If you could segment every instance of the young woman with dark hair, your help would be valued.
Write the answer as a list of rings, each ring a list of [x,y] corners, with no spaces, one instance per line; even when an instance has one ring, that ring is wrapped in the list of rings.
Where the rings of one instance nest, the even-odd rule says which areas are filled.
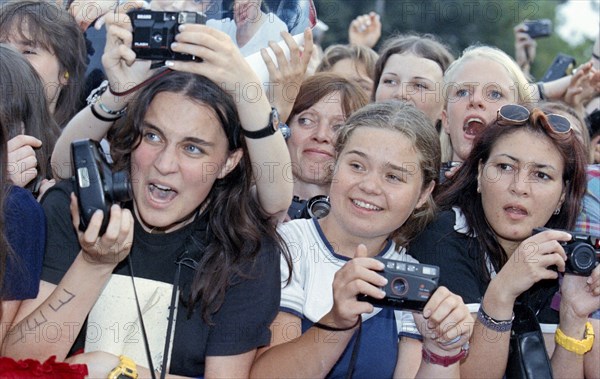
[[[59,126],[64,127],[67,123],[81,108],[81,94],[84,84],[84,77],[87,64],[87,53],[85,39],[75,20],[66,10],[62,9],[47,1],[28,1],[7,2],[0,10],[0,41],[11,44],[24,55],[36,70],[42,79],[50,111]]]
[[[13,184],[26,188],[36,194],[44,181],[52,178],[50,159],[55,143],[60,133],[60,129],[53,119],[48,109],[41,80],[31,64],[18,52],[8,45],[0,44],[0,120],[6,129],[8,141],[8,159],[5,164],[5,168]]]
[[[557,333],[557,346],[548,339],[547,344],[555,377],[573,377],[594,376],[598,371],[598,361],[589,350],[598,351],[598,342],[591,337],[592,329],[599,331],[598,319],[588,323],[588,315],[600,306],[600,266],[595,268],[589,277],[566,273],[559,284],[567,257],[562,242],[570,241],[571,235],[563,230],[573,228],[579,212],[586,185],[584,148],[575,135],[567,118],[514,104],[507,104],[500,108],[495,119],[480,132],[467,159],[435,199],[444,211],[409,245],[409,252],[421,262],[441,266],[440,283],[461,296],[476,316],[475,328],[471,342],[472,353],[462,366],[461,373],[467,377],[480,376],[483,369],[488,377],[502,377],[506,369],[514,303],[520,301],[532,308],[545,333]],[[533,228],[550,228],[539,233],[533,233]],[[576,344],[583,349],[573,349]]]
[[[42,208],[30,192],[13,184],[8,174],[7,131],[4,127],[4,122],[0,120],[0,320],[2,327],[0,331],[0,344],[5,339],[12,324],[23,318],[24,314],[19,312],[22,301],[36,297],[38,293],[42,261],[44,253],[46,232],[46,222]]]
[[[268,343],[270,336],[268,326],[276,314],[280,296],[280,257],[285,250],[275,230],[275,225],[253,192],[253,169],[246,135],[262,130],[271,134],[256,140],[275,143],[267,98],[237,100],[220,85],[255,79],[233,42],[223,33],[201,25],[195,25],[177,35],[179,48],[204,57],[204,62],[176,62],[170,65],[174,71],[164,75],[142,88],[128,108],[127,116],[112,127],[108,134],[116,169],[125,169],[131,176],[133,201],[111,206],[109,223],[105,233],[99,237],[102,212],[94,214],[85,232],[78,231],[79,213],[71,182],[65,181],[51,188],[41,200],[48,218],[49,236],[39,297],[26,303],[29,316],[16,326],[4,349],[17,357],[27,356],[41,358],[56,354],[61,360],[85,345],[86,353],[68,358],[71,363],[86,363],[92,377],[107,377],[109,372],[133,366],[141,377],[148,377],[151,366],[169,374],[197,377],[247,377],[257,348]],[[146,359],[143,335],[135,334],[136,344],[129,338],[118,338],[116,347],[110,334],[110,326],[121,328],[138,322],[135,298],[127,296],[132,280],[128,275],[134,275],[139,294],[145,320],[152,361]],[[39,332],[48,323],[58,325],[63,336],[69,334],[74,337],[52,341],[21,338],[30,327]],[[167,338],[168,319],[173,287],[180,289],[175,295],[177,310],[171,339]],[[89,337],[99,326],[108,340],[92,341]],[[121,44],[114,56],[130,53]],[[200,75],[206,69],[212,78]],[[136,357],[134,363],[123,356]],[[163,355],[167,342],[171,347]],[[180,279],[174,279],[180,269]]]

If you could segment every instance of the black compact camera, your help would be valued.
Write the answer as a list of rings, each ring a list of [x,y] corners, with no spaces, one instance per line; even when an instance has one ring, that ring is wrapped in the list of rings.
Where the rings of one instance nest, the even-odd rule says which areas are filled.
[[[171,12],[144,10],[140,10],[136,9],[128,12],[133,28],[133,37],[132,48],[136,55],[137,59],[153,60],[160,61],[171,60],[202,61],[202,58],[191,55],[173,52],[170,47],[174,40],[176,34],[180,25],[188,23],[202,24],[206,24],[206,15],[199,12]]]
[[[552,21],[549,19],[540,19],[538,20],[532,20],[524,22],[528,29],[526,33],[532,38],[537,38],[550,36],[552,33]]]
[[[375,258],[383,263],[385,267],[383,272],[379,273],[388,280],[387,285],[381,289],[385,291],[386,295],[383,299],[377,299],[364,295],[359,295],[357,300],[366,301],[374,305],[390,307],[408,310],[422,311],[425,305],[438,286],[440,268],[437,266],[393,260],[376,257]]]
[[[110,218],[110,208],[113,203],[128,201],[132,199],[132,192],[129,177],[126,171],[113,172],[98,142],[88,139],[73,141],[71,147],[72,168],[75,191],[78,201],[80,216],[80,230],[85,231],[94,212],[99,209],[103,211],[104,217],[99,235],[104,234]]]
[[[589,276],[600,261],[600,240],[597,239],[594,244],[591,236],[587,235],[568,232],[572,236],[571,240],[564,242],[560,242],[567,256],[567,259],[564,272],[582,276]],[[549,229],[545,228],[535,228],[532,234],[536,234]]]
[[[565,54],[559,53],[555,58],[553,62],[544,75],[541,80],[543,82],[547,82],[555,80],[571,74],[576,65],[576,61],[574,57]]]
[[[461,162],[451,161],[446,161],[448,162],[443,162],[441,165],[439,177],[439,184],[443,183],[448,179],[445,175],[445,173],[451,171],[454,167],[458,167],[462,164]]]
[[[322,195],[318,195],[308,200],[300,200],[298,196],[293,197],[292,203],[288,209],[288,214],[291,219],[310,219],[315,217],[318,219],[322,218],[328,215],[331,208],[328,196]]]

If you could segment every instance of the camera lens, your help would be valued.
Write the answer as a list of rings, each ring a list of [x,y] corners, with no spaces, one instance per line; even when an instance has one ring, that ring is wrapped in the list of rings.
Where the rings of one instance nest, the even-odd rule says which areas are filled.
[[[404,278],[400,277],[398,277],[393,280],[391,284],[391,288],[394,294],[398,296],[402,296],[406,294],[408,291],[408,284]]]
[[[578,243],[574,246],[573,246],[571,255],[569,259],[572,260],[571,264],[576,271],[583,273],[591,272],[594,266],[596,258],[594,250],[591,246],[585,243]]]
[[[113,202],[124,202],[128,201],[132,199],[132,193],[131,186],[127,172],[123,171],[119,171],[112,174],[112,189],[111,193]]]
[[[156,43],[160,45],[163,40],[163,38],[162,34],[158,33],[157,33],[152,36],[152,40]]]
[[[329,202],[329,197],[320,195],[322,196],[317,196],[310,199],[307,205],[308,215],[309,213],[310,218],[316,217],[318,219],[322,218],[328,215],[330,211],[331,206]]]

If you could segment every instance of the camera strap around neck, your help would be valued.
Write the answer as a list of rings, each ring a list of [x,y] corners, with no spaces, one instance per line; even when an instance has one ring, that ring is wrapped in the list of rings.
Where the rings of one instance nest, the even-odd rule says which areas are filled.
[[[133,262],[130,253],[128,256],[128,264],[131,277],[132,281],[132,285],[135,298],[138,315],[140,321],[140,325],[147,357],[149,367],[148,367],[152,375],[152,379],[156,379],[155,373],[152,361],[152,357],[150,351],[147,335],[139,302],[135,284],[135,278],[133,270]]]

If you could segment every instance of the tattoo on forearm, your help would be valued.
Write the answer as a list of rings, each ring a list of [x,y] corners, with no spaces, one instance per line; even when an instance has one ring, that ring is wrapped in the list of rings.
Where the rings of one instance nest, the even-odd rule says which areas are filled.
[[[50,303],[49,306],[54,312],[58,312],[58,310],[66,304],[68,303],[75,298],[75,294],[74,294],[70,292],[65,289],[62,290],[66,293],[66,297],[65,295],[64,298],[58,298],[55,303],[55,304]]]
[[[39,320],[37,314],[30,318],[27,318],[26,321],[27,330],[31,331],[40,326],[48,321],[46,317],[40,309],[39,314],[42,317]]]

